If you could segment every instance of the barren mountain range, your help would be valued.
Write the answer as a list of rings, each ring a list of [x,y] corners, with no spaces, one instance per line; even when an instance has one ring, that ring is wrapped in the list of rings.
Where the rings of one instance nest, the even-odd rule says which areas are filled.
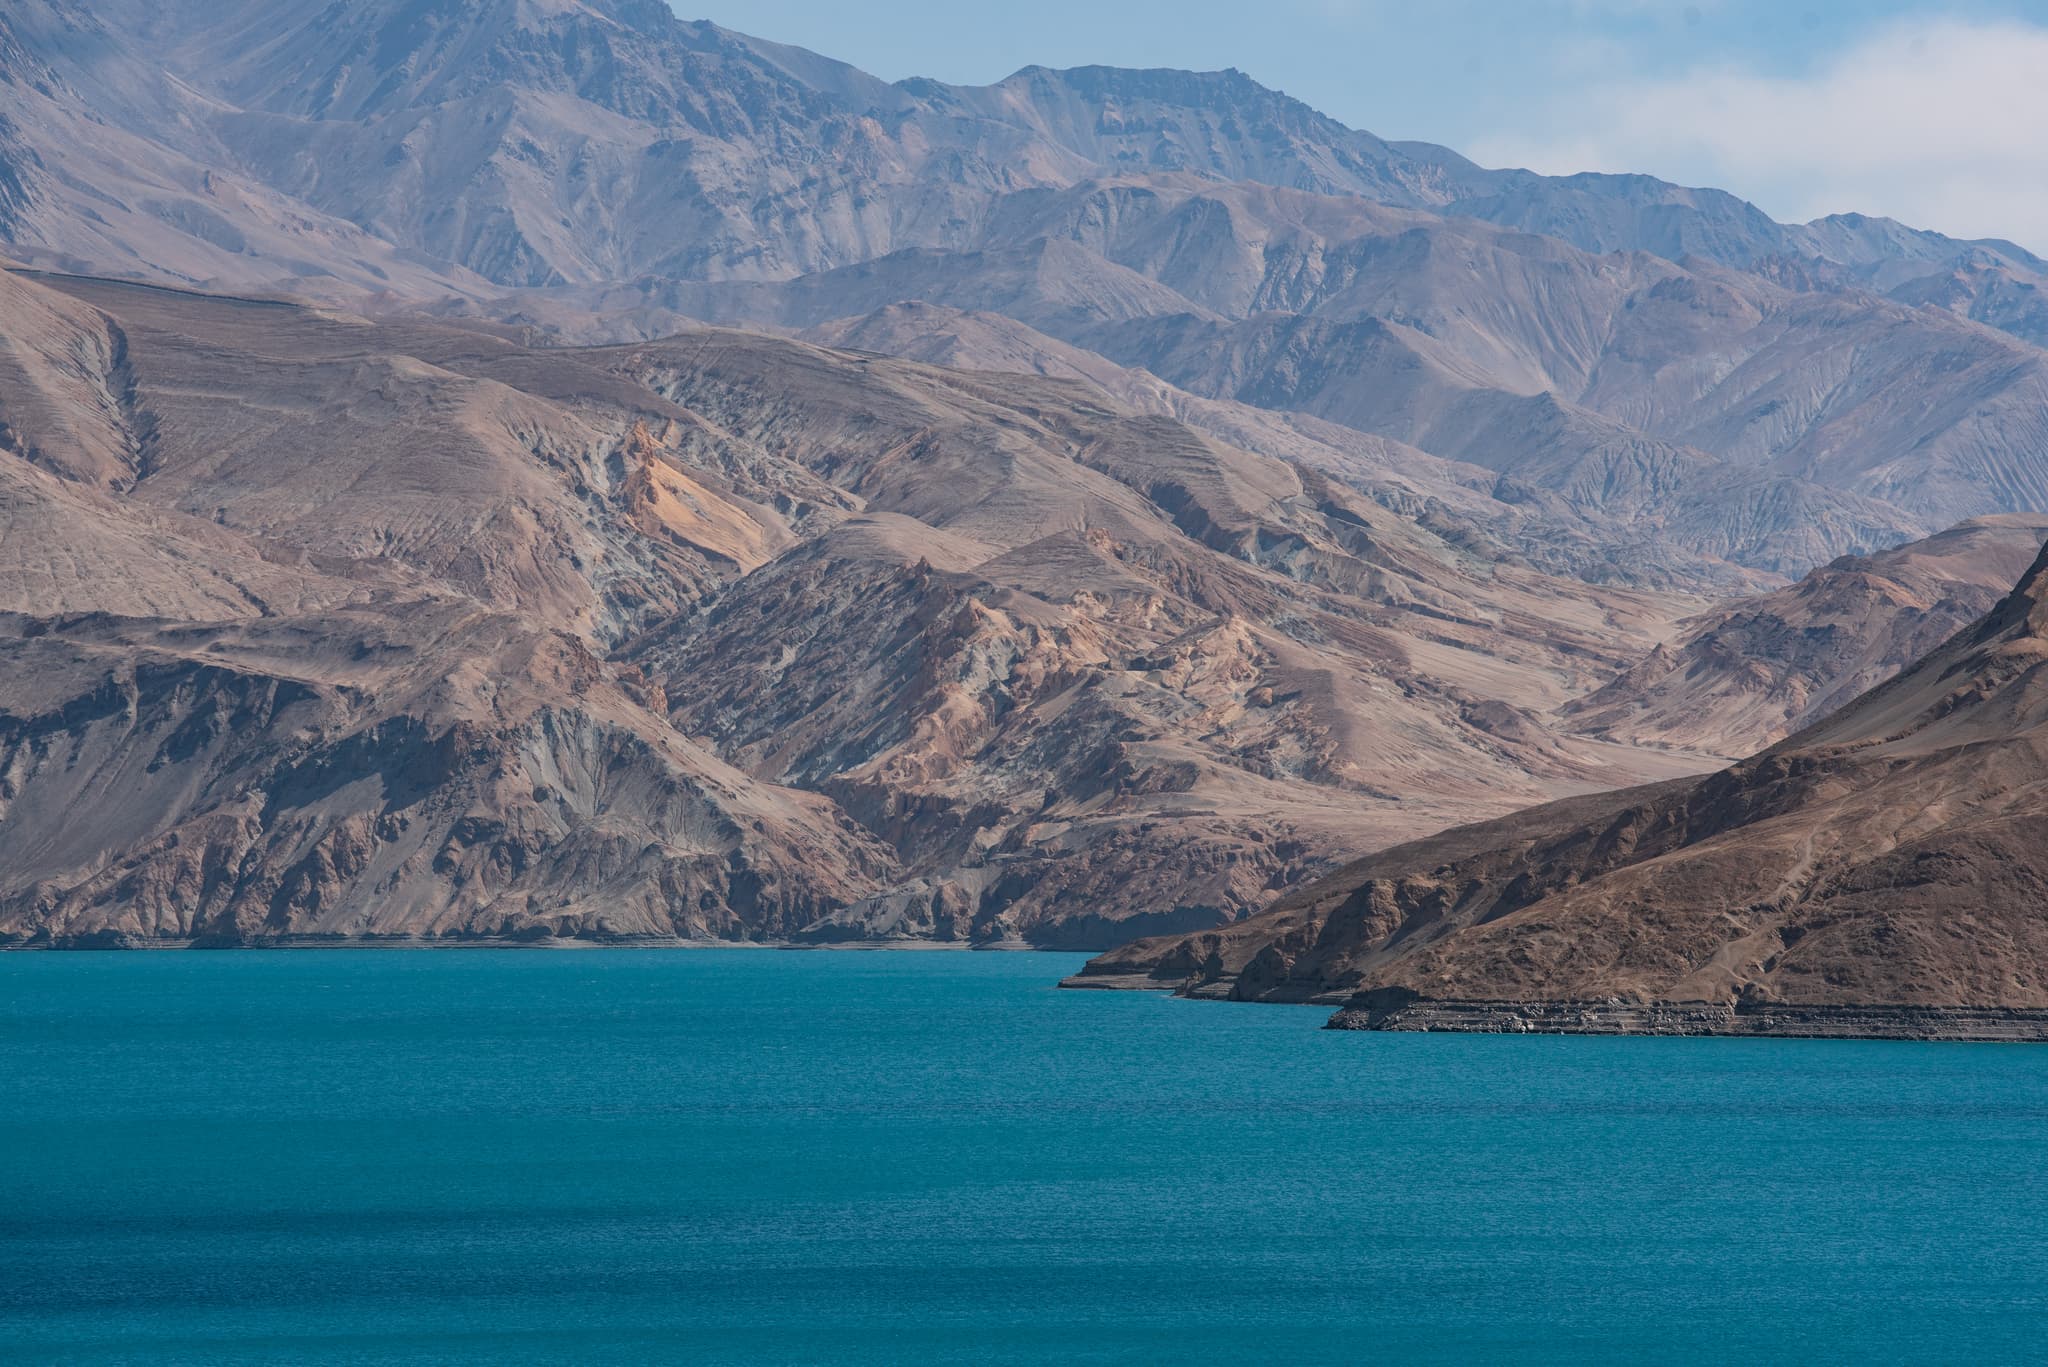
[[[1572,735],[1541,719],[1654,646],[1684,600],[1493,565],[1305,466],[1235,448],[1070,381],[961,372],[738,332],[698,331],[625,347],[537,350],[487,331],[69,277],[1,276],[0,413],[5,413],[7,679],[0,705],[0,932],[26,939],[248,940],[333,935],[855,937],[884,933],[979,941],[1104,944],[1111,924],[1208,925],[1246,912],[1355,843],[1418,834],[1466,814],[1696,766],[1699,758]]]
[[[0,12],[0,250],[20,264],[0,284],[0,937],[18,943],[290,942],[347,937],[909,939],[1099,948],[1138,933],[1209,932],[1358,853],[1522,807],[1700,772],[1810,724],[1985,612],[2048,535],[2048,324],[2035,300],[2048,266],[2006,242],[1961,242],[1858,215],[1783,226],[1733,197],[1632,176],[1539,177],[1348,129],[1238,73],[1028,69],[990,88],[883,82],[823,57],[677,18],[658,0],[22,0]]]
[[[910,301],[1001,315],[1197,394],[1318,416],[1488,472],[1501,502],[1548,502],[1606,545],[1617,522],[1660,544],[1649,573],[1676,559],[1692,581],[1739,587],[1741,568],[1785,575],[1983,514],[2048,507],[2037,459],[2044,394],[2032,299],[2044,264],[2007,243],[1964,243],[1857,216],[1786,228],[1729,196],[1632,177],[1549,178],[1477,168],[1446,150],[1353,132],[1240,74],[1030,69],[987,89],[881,82],[828,59],[675,18],[658,0],[25,1],[0,18],[0,161],[9,169],[0,232],[28,262],[206,286],[515,317],[585,342],[653,336],[691,320],[810,329]],[[1586,553],[1574,572],[1630,579],[1640,558]]]

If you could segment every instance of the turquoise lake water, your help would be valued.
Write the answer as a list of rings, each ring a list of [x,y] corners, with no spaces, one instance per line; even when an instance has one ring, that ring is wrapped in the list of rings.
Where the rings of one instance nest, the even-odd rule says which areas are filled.
[[[0,956],[0,1361],[29,1362],[1431,1363],[2040,1362],[2048,1348],[2048,1047],[1375,1035],[1320,1031],[1326,1011],[1053,990],[1076,955],[622,951],[57,954]]]

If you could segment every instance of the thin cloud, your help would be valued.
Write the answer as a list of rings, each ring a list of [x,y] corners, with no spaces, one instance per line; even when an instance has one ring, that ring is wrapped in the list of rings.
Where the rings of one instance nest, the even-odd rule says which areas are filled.
[[[1881,214],[1964,237],[2006,237],[2048,252],[2048,158],[2042,154],[2040,131],[2048,122],[2048,28],[2024,23],[1939,20],[1888,25],[1806,75],[1780,78],[1740,67],[1698,68],[1670,79],[1581,81],[1570,98],[1541,109],[1520,134],[1481,142],[1475,152],[1487,164],[1524,165],[1544,172],[1641,171],[1742,193],[1779,217],[1802,220],[1844,210]]]

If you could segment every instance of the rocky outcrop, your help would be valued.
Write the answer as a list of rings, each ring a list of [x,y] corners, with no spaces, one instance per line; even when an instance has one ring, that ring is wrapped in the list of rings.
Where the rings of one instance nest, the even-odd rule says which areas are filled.
[[[784,937],[888,881],[894,859],[820,799],[755,783],[670,731],[632,698],[633,683],[570,639],[454,601],[379,611],[209,627],[111,618],[0,618],[0,868],[0,940],[30,947],[117,942],[239,944],[329,940],[744,939]]]

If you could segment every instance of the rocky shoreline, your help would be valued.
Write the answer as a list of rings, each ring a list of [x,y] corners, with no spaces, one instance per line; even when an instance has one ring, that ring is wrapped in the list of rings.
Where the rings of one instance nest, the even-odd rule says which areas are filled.
[[[1039,952],[1040,946],[1014,939],[969,942],[926,939],[823,941],[780,939],[738,940],[623,934],[608,936],[352,936],[296,935],[186,938],[142,937],[113,931],[72,936],[0,938],[0,953],[21,952],[240,950],[351,950],[520,949],[563,950],[636,948],[677,949],[867,951],[908,950],[942,952]]]
[[[2048,1009],[1909,1005],[1800,1005],[1780,1003],[1460,1001],[1419,999],[1408,993],[1382,991],[1356,996],[1333,1016],[1327,1028],[1344,1030],[1863,1039],[1974,1042],[2048,1042]]]

